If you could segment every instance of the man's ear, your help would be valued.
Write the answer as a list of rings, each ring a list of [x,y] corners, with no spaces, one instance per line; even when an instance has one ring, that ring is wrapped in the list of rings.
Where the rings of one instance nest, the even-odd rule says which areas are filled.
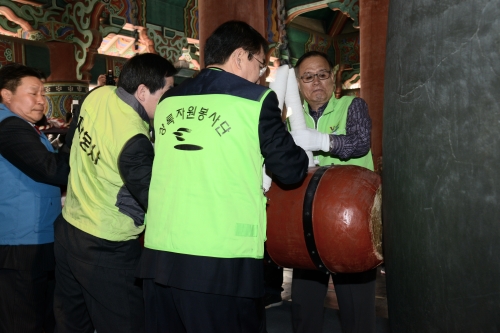
[[[330,78],[331,78],[333,85],[334,93],[335,95],[336,87],[336,72],[334,76],[333,73]]]
[[[140,84],[137,89],[135,93],[136,94],[134,94],[138,101],[143,102],[145,101],[147,95],[146,95],[149,91],[149,90],[144,84]]]
[[[233,60],[238,69],[241,69],[241,63],[246,55],[246,51],[242,48],[241,47],[237,49],[232,53]]]
[[[10,102],[10,100],[12,96],[12,92],[10,90],[3,88],[0,92],[0,94],[2,98],[2,102]]]

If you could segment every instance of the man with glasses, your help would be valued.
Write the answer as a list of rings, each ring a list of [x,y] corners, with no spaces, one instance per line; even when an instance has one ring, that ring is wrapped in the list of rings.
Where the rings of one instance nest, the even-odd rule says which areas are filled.
[[[303,55],[295,65],[299,89],[304,99],[304,111],[308,129],[292,130],[291,134],[297,144],[305,150],[313,152],[320,165],[355,165],[374,170],[370,147],[371,125],[367,104],[360,98],[345,96],[337,100],[334,95],[335,86],[333,66],[326,54],[314,50]],[[334,274],[332,277],[339,306],[341,323],[343,333],[375,333],[375,289],[376,269],[361,273],[347,274]],[[322,272],[294,269],[292,287],[292,314],[294,333],[323,332],[324,299],[326,295],[330,276]]]
[[[255,84],[266,71],[267,42],[258,32],[244,22],[230,21],[219,26],[205,43],[205,68],[193,79],[188,80],[163,96],[157,108],[155,118],[155,154],[146,220],[145,248],[142,256],[139,275],[144,279],[144,295],[146,307],[146,332],[208,332],[265,332],[265,314],[262,299],[264,293],[262,261],[266,236],[266,198],[263,192],[263,162],[280,182],[289,184],[301,181],[306,176],[308,161],[305,152],[296,145],[282,123],[276,94],[268,88]]]

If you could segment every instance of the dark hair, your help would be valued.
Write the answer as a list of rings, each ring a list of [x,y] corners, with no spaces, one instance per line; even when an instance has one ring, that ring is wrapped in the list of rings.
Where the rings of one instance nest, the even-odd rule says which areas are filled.
[[[44,72],[36,68],[32,68],[40,74],[40,78],[42,81],[46,81],[47,79],[47,78]]]
[[[300,64],[306,59],[311,57],[318,56],[323,57],[328,63],[331,71],[334,67],[334,66],[332,62],[325,53],[318,51],[309,51],[301,56],[296,63],[294,68],[297,76],[297,78],[299,74],[298,71]]]
[[[117,86],[122,88],[131,94],[135,93],[140,84],[144,84],[152,94],[165,86],[165,78],[175,75],[177,71],[173,65],[167,60],[159,55],[151,53],[145,53],[143,54],[135,55],[126,62],[123,67],[119,77]]]
[[[42,80],[44,77],[39,70],[32,68],[16,63],[9,63],[0,68],[0,90],[5,89],[15,92],[17,88],[21,83],[22,78],[27,77],[35,77]],[[0,94],[0,102],[2,102],[2,98]]]
[[[262,49],[266,55],[268,51],[268,43],[262,35],[252,27],[246,23],[241,21],[228,21],[219,26],[206,41],[204,52],[204,61],[206,66],[217,64],[224,64],[233,52],[240,47],[249,52],[249,60],[252,59],[252,55],[259,53]]]

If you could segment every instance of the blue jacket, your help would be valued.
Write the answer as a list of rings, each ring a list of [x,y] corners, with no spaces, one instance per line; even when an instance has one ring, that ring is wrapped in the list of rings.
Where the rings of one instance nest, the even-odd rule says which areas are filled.
[[[61,196],[59,187],[37,182],[26,175],[0,155],[0,245],[29,245],[50,243],[54,241],[54,234],[53,223],[61,211]],[[0,103],[0,123],[8,117],[17,116],[8,109],[5,105]],[[41,133],[40,140],[50,152],[54,151],[49,141],[45,135]]]

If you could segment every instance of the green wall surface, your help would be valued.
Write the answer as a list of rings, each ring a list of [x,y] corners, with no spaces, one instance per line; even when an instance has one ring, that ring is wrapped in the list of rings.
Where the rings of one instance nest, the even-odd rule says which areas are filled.
[[[285,2],[285,6],[286,10],[289,10],[295,7],[302,6],[309,4],[317,3],[320,1],[316,0],[286,0]]]
[[[146,10],[146,17],[147,23],[163,26],[176,30],[180,31],[184,31],[184,8],[186,5],[187,0],[148,0]]]
[[[26,43],[24,46],[25,50],[25,63],[27,66],[35,68],[41,70],[47,78],[51,73],[50,66],[50,53],[47,47],[30,44]]]
[[[97,84],[97,79],[99,75],[108,73],[107,72],[106,67],[106,58],[103,56],[96,56],[93,68],[90,71],[91,75],[91,79],[90,83],[93,84]]]
[[[390,330],[395,333],[491,333],[500,331],[500,230],[499,226],[500,216],[500,142],[498,135],[500,128],[500,5],[498,1],[484,0],[448,0],[437,2],[414,0],[390,0],[384,89],[383,132],[383,201],[385,258],[387,277],[387,294]]]
[[[286,29],[288,38],[289,45],[289,49],[291,57],[297,59],[301,57],[307,51],[304,46],[311,36],[311,34],[307,32],[289,27]],[[334,64],[338,62],[335,58],[335,52],[332,44],[326,52]]]
[[[305,43],[309,38],[310,34],[306,32],[289,27],[286,29],[287,33],[289,46],[290,56],[298,59],[305,51],[304,47]]]

